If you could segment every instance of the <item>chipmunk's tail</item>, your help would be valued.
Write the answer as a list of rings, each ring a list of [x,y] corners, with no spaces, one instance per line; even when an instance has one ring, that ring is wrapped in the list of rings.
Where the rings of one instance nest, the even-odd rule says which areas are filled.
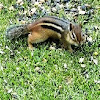
[[[28,32],[27,24],[25,25],[17,25],[9,27],[6,32],[6,37],[11,40],[15,38],[17,38],[22,35],[28,34],[29,30]]]

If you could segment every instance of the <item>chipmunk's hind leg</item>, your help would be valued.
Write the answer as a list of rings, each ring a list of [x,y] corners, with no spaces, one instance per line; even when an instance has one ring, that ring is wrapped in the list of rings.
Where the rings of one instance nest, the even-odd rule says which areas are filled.
[[[43,42],[48,39],[48,36],[42,34],[36,33],[38,32],[33,32],[33,33],[28,35],[28,46],[30,50],[33,50],[34,49],[32,44],[37,43]]]

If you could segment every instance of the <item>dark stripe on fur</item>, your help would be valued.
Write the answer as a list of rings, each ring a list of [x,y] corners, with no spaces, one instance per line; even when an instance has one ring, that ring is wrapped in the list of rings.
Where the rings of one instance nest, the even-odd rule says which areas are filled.
[[[43,21],[43,23],[49,23],[53,24],[62,28],[62,25],[57,24],[57,23],[49,21]]]
[[[41,25],[41,27],[53,30],[54,31],[61,34],[62,32],[58,29],[51,26],[45,25]]]

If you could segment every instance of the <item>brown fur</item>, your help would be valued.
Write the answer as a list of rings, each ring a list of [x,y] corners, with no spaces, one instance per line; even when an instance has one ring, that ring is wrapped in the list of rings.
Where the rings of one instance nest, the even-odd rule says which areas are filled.
[[[42,42],[46,40],[51,37],[51,38],[58,39],[63,43],[63,47],[67,49],[71,52],[73,51],[71,47],[71,45],[76,45],[76,46],[84,42],[85,41],[85,37],[83,37],[81,30],[81,25],[78,25],[70,23],[69,21],[58,18],[57,17],[49,16],[50,17],[45,17],[41,18],[30,24],[24,25],[20,25],[13,27],[9,28],[7,32],[7,36],[12,39],[18,37],[27,33],[30,32],[30,34],[28,36],[28,45],[31,50],[33,50],[33,45],[31,44]]]
[[[54,31],[47,29],[40,27],[42,26],[37,26],[33,28],[32,28],[31,32],[28,37],[28,44],[30,49],[33,49],[33,45],[31,44],[36,43],[43,42],[44,41],[51,37],[53,38],[60,39],[61,37],[61,35]]]

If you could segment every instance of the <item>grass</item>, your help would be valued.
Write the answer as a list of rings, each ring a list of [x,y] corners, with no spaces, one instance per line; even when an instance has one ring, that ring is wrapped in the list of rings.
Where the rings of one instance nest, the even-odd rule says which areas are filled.
[[[7,9],[13,4],[15,4],[15,1],[13,0],[13,2],[9,2],[5,0],[1,0],[5,8],[4,10],[0,11],[0,64],[0,100],[16,100],[14,99],[22,100],[20,99],[27,100],[100,100],[100,83],[94,82],[96,81],[100,81],[100,75],[99,77],[100,71],[100,47],[97,46],[100,45],[100,30],[94,31],[90,31],[88,32],[91,37],[95,40],[89,48],[88,44],[86,44],[83,48],[78,50],[72,54],[67,51],[59,49],[50,50],[49,48],[51,44],[53,44],[54,43],[48,41],[40,44],[36,44],[34,52],[29,51],[27,48],[27,38],[24,38],[18,39],[12,42],[6,40],[5,34],[6,28],[10,26],[10,21],[12,21],[12,23],[19,23],[16,16],[15,16],[19,11],[20,10],[10,11]],[[95,9],[94,11],[93,18],[89,20],[88,24],[83,25],[83,31],[86,28],[90,29],[96,26],[100,26],[99,20],[100,13],[99,9]],[[92,7],[99,6],[98,0],[92,1],[94,0],[87,0],[89,1],[83,0],[85,1],[81,4],[89,3]],[[84,58],[84,64],[87,66],[84,68],[82,68],[80,63],[79,62],[80,57]],[[84,16],[80,15],[77,20],[83,22],[87,17],[88,16]],[[93,58],[98,60],[98,64],[97,65],[91,61],[91,56],[93,56]],[[59,17],[60,15],[65,12],[61,10]],[[94,55],[94,52],[98,52],[97,56]],[[67,14],[66,17],[67,19]]]

